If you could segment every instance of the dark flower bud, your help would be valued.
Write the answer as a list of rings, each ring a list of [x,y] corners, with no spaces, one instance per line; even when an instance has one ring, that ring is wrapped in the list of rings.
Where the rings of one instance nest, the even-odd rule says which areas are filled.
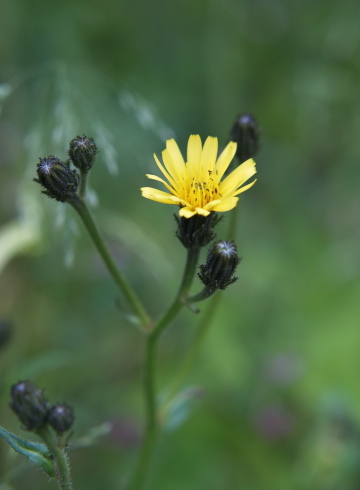
[[[258,125],[256,120],[251,114],[241,114],[237,119],[231,130],[230,137],[231,141],[237,142],[237,149],[236,154],[240,161],[243,162],[254,157],[258,149],[259,133]]]
[[[94,162],[97,151],[96,145],[93,139],[84,135],[82,136],[78,136],[71,141],[69,147],[68,153],[70,158],[75,166],[84,172],[88,172],[91,168]]]
[[[40,162],[37,166],[37,171],[38,179],[34,179],[34,181],[40,183],[45,190],[42,191],[44,194],[61,202],[65,202],[74,198],[79,184],[79,176],[77,171],[69,169],[69,164],[61,161],[56,157],[50,156],[40,160]]]
[[[48,418],[48,422],[55,430],[59,435],[68,430],[72,427],[75,418],[73,408],[68,405],[63,403],[52,406],[49,412]]]
[[[209,291],[214,291],[218,289],[224,289],[237,280],[238,278],[233,275],[241,259],[238,257],[236,245],[231,241],[218,241],[209,249],[205,265],[201,265],[198,275],[200,279]]]
[[[12,336],[13,331],[11,322],[7,320],[0,320],[0,349],[1,349],[7,345],[10,340]]]
[[[175,215],[178,226],[176,233],[176,235],[183,244],[185,248],[190,248],[196,246],[202,247],[207,245],[214,239],[216,235],[213,229],[220,220],[215,212],[205,217],[197,214],[190,218],[179,217]]]
[[[11,396],[10,407],[16,414],[27,430],[41,430],[47,422],[50,405],[46,398],[45,398],[42,390],[38,389],[33,382],[27,380],[25,381],[21,381],[11,386]]]

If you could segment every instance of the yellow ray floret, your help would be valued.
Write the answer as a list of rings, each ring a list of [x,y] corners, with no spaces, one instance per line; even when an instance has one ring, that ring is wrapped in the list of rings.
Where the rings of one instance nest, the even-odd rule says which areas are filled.
[[[196,214],[208,216],[211,211],[224,212],[231,210],[236,206],[239,199],[237,196],[251,187],[257,181],[255,180],[244,186],[242,185],[256,173],[255,163],[251,158],[243,163],[230,173],[225,179],[221,180],[223,176],[235,155],[237,146],[235,142],[230,142],[218,157],[218,139],[213,137],[208,137],[203,146],[199,135],[191,135],[188,142],[187,153],[187,161],[185,162],[177,144],[174,139],[167,140],[165,149],[162,153],[163,166],[154,153],[155,161],[166,180],[154,175],[147,174],[148,178],[162,183],[168,192],[162,191],[148,187],[141,188],[143,197],[166,204],[176,204],[180,206],[180,217],[190,218]]]

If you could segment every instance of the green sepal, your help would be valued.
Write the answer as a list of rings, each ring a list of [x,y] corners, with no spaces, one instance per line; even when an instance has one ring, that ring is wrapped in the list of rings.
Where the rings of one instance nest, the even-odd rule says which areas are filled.
[[[176,430],[180,426],[188,419],[192,412],[194,408],[194,403],[198,398],[202,396],[202,389],[197,386],[190,386],[179,393],[174,397],[168,405],[164,414],[163,424],[165,429],[170,432]]]
[[[119,298],[117,298],[115,303],[121,315],[125,320],[126,322],[139,328],[141,327],[141,320],[139,316],[135,314],[125,311],[125,307],[123,304],[122,300]]]
[[[193,303],[189,301],[193,297],[187,297],[185,300],[184,304],[192,313],[196,314],[200,313],[200,309],[198,309],[196,305]]]
[[[42,468],[48,476],[52,478],[56,476],[55,471],[54,465],[51,454],[48,449],[44,444],[30,441],[21,438],[10,432],[6,430],[0,426],[0,436],[4,438],[15,451],[24,456],[31,462],[36,464]]]

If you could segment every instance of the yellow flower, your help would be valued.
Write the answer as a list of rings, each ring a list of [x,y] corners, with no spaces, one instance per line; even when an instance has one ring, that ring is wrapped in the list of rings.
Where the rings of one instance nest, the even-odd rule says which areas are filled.
[[[239,199],[237,195],[245,191],[253,185],[256,180],[245,186],[241,187],[246,181],[256,173],[255,163],[251,158],[240,165],[222,181],[221,180],[236,152],[237,145],[234,141],[229,143],[218,158],[218,139],[213,137],[208,137],[203,146],[199,135],[191,135],[188,142],[186,164],[174,139],[167,140],[166,149],[162,152],[163,166],[154,153],[154,157],[157,165],[169,183],[157,176],[147,174],[148,178],[162,182],[169,192],[160,191],[154,188],[146,187],[141,189],[143,197],[162,203],[180,205],[180,217],[190,218],[196,214],[208,216],[211,211],[224,212],[231,210],[236,206]]]

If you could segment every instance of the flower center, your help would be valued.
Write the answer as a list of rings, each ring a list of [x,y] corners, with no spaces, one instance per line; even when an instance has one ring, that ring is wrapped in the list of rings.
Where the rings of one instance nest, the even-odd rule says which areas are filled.
[[[197,181],[193,180],[190,184],[190,187],[186,193],[187,201],[191,206],[196,207],[202,207],[212,201],[217,199],[221,196],[218,191],[218,186],[214,185],[213,179],[206,181]]]

